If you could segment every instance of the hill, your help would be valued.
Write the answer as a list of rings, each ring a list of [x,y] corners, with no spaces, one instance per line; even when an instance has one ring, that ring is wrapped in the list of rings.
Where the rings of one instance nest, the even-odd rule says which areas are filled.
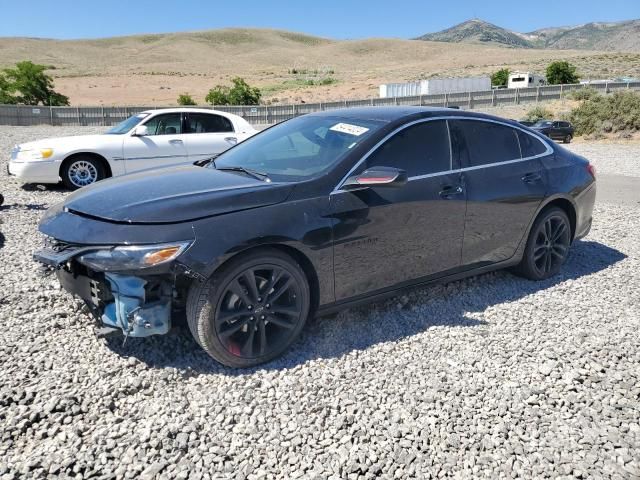
[[[534,44],[519,34],[479,19],[472,19],[439,32],[427,34],[417,38],[419,40],[459,43],[467,43],[494,44],[520,48],[533,48]]]
[[[640,20],[603,23],[590,23],[576,26],[543,28],[529,33],[520,33],[511,31],[479,19],[473,19],[441,31],[420,36],[417,40],[424,40],[457,43],[478,43],[520,48],[565,49],[601,51],[617,51],[640,52]]]
[[[56,89],[70,97],[72,105],[174,105],[179,93],[190,93],[201,104],[209,89],[218,84],[229,84],[233,77],[240,76],[263,90],[265,101],[276,103],[329,101],[377,96],[379,84],[417,80],[421,78],[484,75],[503,67],[542,72],[551,60],[562,59],[576,64],[580,73],[590,78],[640,74],[640,54],[591,52],[572,50],[506,48],[492,43],[465,44],[379,38],[356,40],[331,40],[288,31],[244,28],[85,40],[60,40],[25,38],[0,38],[0,69],[27,59],[56,68],[48,71],[54,78]]]

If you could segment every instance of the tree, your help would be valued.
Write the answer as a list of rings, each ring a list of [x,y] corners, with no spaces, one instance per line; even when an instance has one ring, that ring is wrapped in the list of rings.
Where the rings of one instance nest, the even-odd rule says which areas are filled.
[[[13,92],[12,87],[4,76],[0,72],[0,104],[13,104],[17,103],[17,99],[13,96]]]
[[[39,65],[29,61],[17,62],[15,69],[4,69],[4,76],[6,84],[4,91],[10,94],[17,93],[19,94],[13,97],[16,103],[31,105],[37,105],[39,104],[55,106],[64,105],[69,105],[69,98],[53,90],[53,79],[44,73],[48,67],[44,65]]]
[[[546,72],[547,82],[550,84],[575,84],[579,82],[579,77],[576,71],[576,67],[568,62],[566,61],[557,61],[552,63],[547,67]]]
[[[229,87],[218,85],[210,90],[206,97],[205,96],[205,101],[213,105],[229,105]]]
[[[260,90],[256,87],[250,87],[243,78],[237,77],[232,79],[233,85],[231,88],[223,85],[218,85],[209,91],[205,99],[209,103],[213,105],[258,105],[262,96]]]
[[[229,103],[232,105],[255,105],[259,104],[261,97],[261,91],[256,87],[250,87],[241,77],[237,77],[232,80],[233,86],[229,93]]]
[[[183,94],[180,94],[177,100],[178,105],[187,106],[193,106],[197,105],[196,101],[187,93]]]
[[[510,72],[509,68],[503,68],[491,74],[491,80],[492,86],[507,86]]]

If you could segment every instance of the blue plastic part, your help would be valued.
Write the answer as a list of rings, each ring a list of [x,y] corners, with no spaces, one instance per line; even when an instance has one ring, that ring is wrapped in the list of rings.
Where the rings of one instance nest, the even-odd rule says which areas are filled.
[[[167,334],[170,328],[171,300],[153,302],[145,305],[145,290],[146,280],[136,277],[109,273],[105,273],[105,277],[110,285],[115,301],[106,305],[102,317],[103,324],[122,329],[124,334],[131,337],[146,337],[152,335]]]

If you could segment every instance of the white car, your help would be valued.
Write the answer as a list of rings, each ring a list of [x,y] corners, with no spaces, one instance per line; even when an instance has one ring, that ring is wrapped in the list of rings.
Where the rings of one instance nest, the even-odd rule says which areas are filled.
[[[58,183],[61,179],[68,188],[75,189],[89,185],[107,177],[116,176],[142,170],[183,164],[205,159],[220,153],[258,132],[249,123],[239,116],[214,110],[184,108],[151,110],[134,115],[103,134],[52,138],[18,145],[12,150],[8,172],[26,183]]]

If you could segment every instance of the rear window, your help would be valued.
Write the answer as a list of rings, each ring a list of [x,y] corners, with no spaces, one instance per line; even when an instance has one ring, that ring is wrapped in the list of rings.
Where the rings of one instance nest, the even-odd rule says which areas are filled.
[[[463,158],[467,159],[468,166],[473,167],[512,160],[521,159],[520,148],[517,135],[518,130],[504,125],[485,121],[469,120],[458,120],[451,123],[459,133],[458,138],[462,139],[460,147]]]
[[[210,133],[233,132],[233,126],[230,120],[222,116],[214,114],[198,113],[189,113],[188,118],[188,133]]]
[[[523,159],[525,158],[531,157],[545,153],[547,149],[545,145],[538,139],[531,135],[522,131],[518,131],[518,136]]]

